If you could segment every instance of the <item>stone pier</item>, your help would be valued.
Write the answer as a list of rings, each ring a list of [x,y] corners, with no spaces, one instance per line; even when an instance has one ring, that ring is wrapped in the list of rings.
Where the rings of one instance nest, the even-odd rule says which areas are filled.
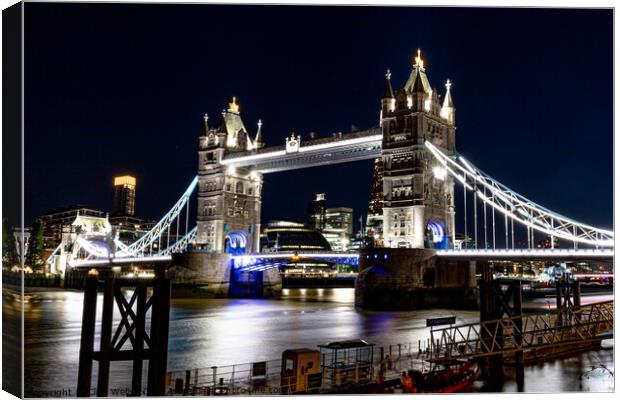
[[[463,261],[448,261],[437,257],[434,250],[429,249],[393,248],[374,248],[360,250],[359,276],[356,282],[355,295],[356,306],[366,309],[389,310],[410,310],[437,307],[463,309],[477,309],[477,292],[475,276],[475,262]]]
[[[261,272],[238,272],[232,269],[230,254],[222,253],[213,253],[195,250],[173,255],[172,265],[168,273],[173,285],[173,297],[267,297],[276,296],[281,293],[282,284],[279,272],[277,268]]]

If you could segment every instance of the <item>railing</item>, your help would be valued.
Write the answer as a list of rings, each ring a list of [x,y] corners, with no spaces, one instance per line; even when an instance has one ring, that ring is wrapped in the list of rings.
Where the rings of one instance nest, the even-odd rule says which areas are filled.
[[[613,328],[613,301],[594,303],[584,306],[563,309],[508,317],[500,319],[445,328],[432,332],[437,335],[430,351],[425,357],[430,361],[435,362],[453,359],[466,358],[508,353],[565,344],[580,343],[599,340],[608,336]]]
[[[281,360],[268,360],[259,362],[210,367],[168,372],[166,380],[166,395],[195,395],[199,396],[222,395],[272,395],[281,393]],[[373,382],[376,378],[377,373],[383,373],[383,380],[398,379],[403,371],[410,369],[427,370],[431,366],[420,355],[426,353],[429,343],[413,343],[390,345],[375,348],[370,377]],[[320,391],[324,393],[328,393],[338,388],[326,375],[326,367],[323,371],[323,379]]]

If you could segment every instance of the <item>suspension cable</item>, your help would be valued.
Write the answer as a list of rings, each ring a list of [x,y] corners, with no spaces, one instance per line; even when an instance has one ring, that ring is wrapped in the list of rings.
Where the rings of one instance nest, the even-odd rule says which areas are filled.
[[[508,215],[506,214],[504,214],[505,220],[505,248],[507,249],[509,248],[508,233]]]
[[[170,224],[168,224],[167,229],[167,236],[166,247],[169,247],[170,243]]]
[[[496,236],[495,217],[495,207],[492,207],[492,225],[493,243],[493,248],[495,251],[496,247]]]
[[[527,232],[527,248],[529,249],[533,248],[531,247],[530,238],[530,227],[528,226],[526,226]]]
[[[180,219],[180,215],[178,215],[176,219],[176,233],[175,242],[179,240],[179,231]]]
[[[515,219],[511,218],[511,233],[512,239],[512,249],[516,248],[515,247],[514,234],[514,220]]]
[[[186,236],[188,234],[189,218],[190,201],[189,197],[188,199],[186,209],[186,215],[185,228],[185,232]]]
[[[485,202],[483,202],[483,209],[484,229],[484,237],[485,249],[488,249],[488,245],[487,228],[487,207]],[[486,187],[483,188],[485,197],[486,197]]]
[[[474,210],[474,229],[475,227],[474,234],[474,246],[476,250],[478,247],[478,237],[477,216],[477,210],[476,193],[477,189],[475,185],[474,187],[475,189],[472,193],[473,198],[472,202]]]
[[[465,248],[467,248],[468,235],[467,224],[467,202],[466,193],[467,189],[465,185],[463,185],[463,189],[464,207],[464,232],[465,230],[464,240]],[[465,172],[463,182],[466,182],[466,178],[467,174]]]

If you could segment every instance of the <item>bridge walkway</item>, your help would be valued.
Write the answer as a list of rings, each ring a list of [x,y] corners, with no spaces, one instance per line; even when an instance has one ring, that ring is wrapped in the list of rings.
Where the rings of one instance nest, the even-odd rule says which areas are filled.
[[[501,354],[510,355],[520,351],[528,352],[534,350],[564,346],[592,344],[613,336],[613,300],[583,306],[526,314],[499,319],[444,328],[431,331],[433,345],[429,351],[421,356],[429,362],[444,362],[456,359],[467,359]]]

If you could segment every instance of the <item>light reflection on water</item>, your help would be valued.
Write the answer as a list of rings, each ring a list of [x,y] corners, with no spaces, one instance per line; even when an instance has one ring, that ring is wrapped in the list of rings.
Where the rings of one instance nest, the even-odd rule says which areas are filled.
[[[412,343],[412,348],[417,349],[418,340],[425,340],[430,334],[424,323],[426,318],[455,315],[458,324],[476,321],[479,314],[475,311],[455,311],[439,309],[419,311],[395,312],[365,311],[354,308],[354,289],[327,288],[323,289],[285,289],[280,299],[176,299],[172,300],[168,363],[168,370],[181,370],[265,360],[278,359],[284,349],[298,347],[313,347],[329,341],[361,338],[379,345]],[[26,371],[25,379],[27,396],[61,388],[75,388],[77,372],[82,306],[82,293],[75,291],[43,291],[27,297],[24,307],[25,315]],[[526,368],[526,390],[537,392],[568,390],[579,390],[577,379],[566,379],[570,376],[577,377],[589,368],[595,357],[613,369],[613,353],[608,350],[594,352],[564,360]],[[111,386],[128,381],[131,369],[130,362],[112,363]],[[509,379],[494,390],[516,391],[516,384]],[[100,328],[98,323],[95,340],[98,344]],[[101,295],[96,306],[101,310]],[[115,320],[121,320],[116,310]],[[483,386],[474,390],[489,390]]]

